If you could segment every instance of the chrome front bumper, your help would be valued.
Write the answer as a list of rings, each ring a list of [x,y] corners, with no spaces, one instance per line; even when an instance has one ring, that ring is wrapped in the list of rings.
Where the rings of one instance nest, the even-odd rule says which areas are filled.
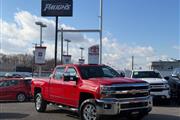
[[[150,94],[154,97],[159,97],[167,99],[170,99],[170,91],[168,90],[163,90],[160,92],[152,92],[151,90]]]
[[[134,98],[122,99],[110,98],[100,99],[96,99],[97,114],[106,115],[115,115],[119,114],[123,111],[137,110],[146,109],[148,113],[150,110],[151,112],[152,106],[152,97],[150,96],[146,97]]]

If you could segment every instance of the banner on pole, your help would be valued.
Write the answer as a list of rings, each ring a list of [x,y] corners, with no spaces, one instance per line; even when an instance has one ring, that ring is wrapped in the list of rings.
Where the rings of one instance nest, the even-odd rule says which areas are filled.
[[[85,63],[85,59],[79,59],[79,64],[84,64]]]
[[[71,64],[71,55],[63,55],[63,64]]]
[[[36,45],[34,54],[35,58],[35,64],[40,65],[46,64],[45,63],[45,59],[46,47],[43,47],[37,46]]]
[[[99,64],[99,45],[94,45],[90,47],[88,49],[88,64]]]

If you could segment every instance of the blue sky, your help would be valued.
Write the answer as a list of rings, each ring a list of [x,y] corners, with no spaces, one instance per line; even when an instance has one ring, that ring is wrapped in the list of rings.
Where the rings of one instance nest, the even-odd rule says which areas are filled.
[[[153,49],[156,55],[166,55],[170,58],[180,59],[180,44],[179,33],[180,35],[179,26],[179,4],[180,6],[179,0],[104,0],[104,23],[103,25],[104,29],[103,36],[105,37],[107,36],[113,39],[116,39],[117,44],[124,44],[134,46],[151,46]],[[73,27],[77,29],[88,28],[98,28],[99,3],[99,0],[74,0],[74,8],[73,17],[64,17],[60,18],[60,22]],[[27,11],[33,15],[40,16],[40,8],[41,0],[1,0],[1,19],[8,22],[13,22],[15,13],[19,11]],[[54,17],[48,17],[46,18],[54,20]],[[88,35],[92,37],[94,35]]]

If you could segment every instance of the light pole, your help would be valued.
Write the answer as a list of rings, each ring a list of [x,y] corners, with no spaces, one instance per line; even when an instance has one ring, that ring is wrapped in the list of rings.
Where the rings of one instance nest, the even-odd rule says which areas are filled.
[[[69,42],[71,42],[71,40],[67,39],[63,40],[67,42],[67,56],[68,54],[68,49],[69,45],[68,47]]]
[[[132,56],[132,70],[134,70],[134,56]]]
[[[100,30],[100,40],[99,53],[100,53],[99,60],[99,64],[102,64],[102,48],[103,44],[102,46],[103,42],[102,44],[103,34],[103,0],[100,0],[100,26],[99,24]]]
[[[43,42],[42,39],[42,28],[45,27],[43,28],[47,27],[47,25],[39,21],[37,22],[35,22],[35,24],[40,26],[40,45],[41,47]]]
[[[83,59],[83,52],[84,48],[82,47],[80,47],[81,53],[81,59]]]
[[[42,22],[38,21],[36,22],[35,23],[35,24],[40,26],[40,47],[42,47],[42,42],[43,44],[42,37],[42,28],[44,28],[48,26]],[[42,68],[41,65],[39,65],[39,78],[41,75]]]

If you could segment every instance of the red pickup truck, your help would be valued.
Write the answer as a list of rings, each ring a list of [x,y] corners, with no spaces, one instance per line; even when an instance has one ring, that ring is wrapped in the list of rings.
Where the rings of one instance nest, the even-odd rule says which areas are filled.
[[[51,103],[58,105],[62,107],[72,109],[70,110],[75,110],[79,113],[81,120],[97,120],[103,115],[126,115],[130,119],[140,119],[146,115],[151,111],[152,107],[152,98],[150,95],[150,89],[149,84],[143,81],[139,80],[135,80],[121,77],[120,74],[110,67],[105,65],[81,65],[74,64],[70,65],[61,65],[56,67],[50,78],[46,79],[36,79],[32,80],[31,90],[34,97],[35,103],[35,107],[38,112],[45,112],[47,104]]]

